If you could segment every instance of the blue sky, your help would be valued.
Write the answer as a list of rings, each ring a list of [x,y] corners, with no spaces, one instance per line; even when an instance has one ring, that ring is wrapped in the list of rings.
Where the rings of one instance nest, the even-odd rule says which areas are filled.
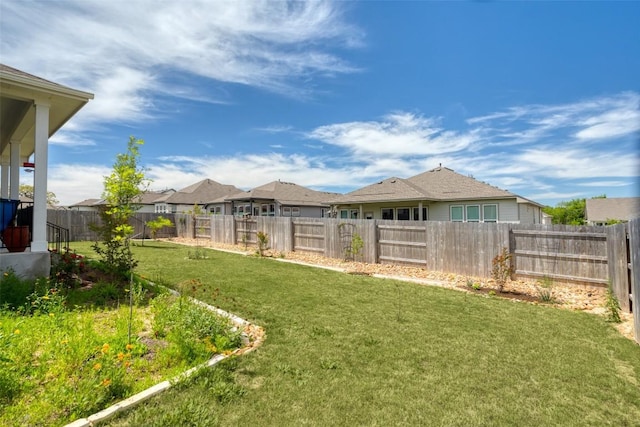
[[[391,176],[406,178],[441,165],[544,204],[605,194],[609,197],[640,196],[640,2],[328,2],[90,1],[5,1],[0,2],[0,63],[94,94],[95,98],[51,139],[49,186],[63,205],[101,196],[103,181],[119,152],[124,152],[130,134],[147,141],[140,151],[153,189],[182,188],[205,178],[247,189],[279,179],[321,190],[347,192]]]

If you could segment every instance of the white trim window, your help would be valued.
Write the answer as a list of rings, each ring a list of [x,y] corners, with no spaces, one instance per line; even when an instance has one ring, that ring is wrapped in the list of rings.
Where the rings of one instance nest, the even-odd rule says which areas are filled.
[[[349,218],[352,219],[358,219],[359,213],[359,209],[351,209]]]
[[[381,218],[384,220],[394,220],[395,218],[395,213],[394,208],[381,208]]]
[[[450,220],[453,222],[463,222],[464,220],[464,206],[462,205],[454,205],[450,206]]]
[[[482,206],[483,210],[483,221],[486,222],[498,222],[498,205],[496,204],[486,204]]]
[[[340,218],[343,219],[348,219],[349,217],[349,210],[347,209],[341,209],[340,212]]]
[[[481,220],[480,205],[467,205],[465,206],[466,214],[466,221],[469,222],[480,222]]]
[[[413,210],[413,219],[414,221],[418,221],[421,219],[419,218],[420,208],[418,207],[414,207]],[[428,208],[426,207],[422,207],[422,220],[427,222],[428,218]]]
[[[411,218],[411,209],[407,207],[401,207],[403,208],[398,208],[396,209],[397,217],[398,220],[410,220]]]
[[[301,207],[292,207],[291,210],[291,216],[294,217],[299,217],[301,213],[300,208]]]
[[[285,206],[286,207],[282,207],[282,216],[289,217],[291,216],[291,207]]]

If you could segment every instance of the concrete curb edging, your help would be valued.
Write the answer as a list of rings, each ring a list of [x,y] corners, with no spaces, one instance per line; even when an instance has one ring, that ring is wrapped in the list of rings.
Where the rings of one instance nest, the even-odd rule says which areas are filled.
[[[242,336],[243,346],[227,355],[221,354],[217,354],[207,361],[184,372],[168,380],[163,381],[147,389],[117,403],[88,417],[79,419],[66,425],[65,427],[92,427],[112,417],[118,413],[133,407],[168,389],[176,382],[188,378],[202,368],[208,368],[213,366],[233,355],[241,355],[249,352],[261,345],[265,337],[263,328],[253,324],[235,315],[191,297],[188,298],[196,304],[215,312],[220,316],[228,318],[237,328],[242,330]],[[179,295],[179,293],[172,289],[166,288],[171,293],[175,295]]]

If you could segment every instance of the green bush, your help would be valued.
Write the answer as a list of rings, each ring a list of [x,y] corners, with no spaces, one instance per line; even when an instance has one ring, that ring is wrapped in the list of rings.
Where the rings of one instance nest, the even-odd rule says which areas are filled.
[[[31,280],[24,280],[17,276],[12,269],[6,269],[0,278],[0,306],[11,310],[15,310],[23,306],[27,301],[28,296],[34,293],[35,289],[35,282]]]

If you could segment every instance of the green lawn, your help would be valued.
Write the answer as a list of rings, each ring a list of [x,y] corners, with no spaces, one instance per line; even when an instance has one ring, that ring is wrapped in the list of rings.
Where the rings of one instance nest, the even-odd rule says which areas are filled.
[[[202,284],[198,297],[266,328],[267,340],[258,350],[215,369],[186,385],[169,391],[111,421],[111,425],[275,425],[530,425],[534,426],[565,425],[640,425],[640,346],[619,335],[613,327],[594,315],[471,295],[457,291],[349,274],[208,250],[206,259],[188,259],[193,248],[150,242],[133,250],[140,261],[137,271],[152,280],[173,284],[194,280]],[[81,253],[90,254],[89,242],[72,245]]]

